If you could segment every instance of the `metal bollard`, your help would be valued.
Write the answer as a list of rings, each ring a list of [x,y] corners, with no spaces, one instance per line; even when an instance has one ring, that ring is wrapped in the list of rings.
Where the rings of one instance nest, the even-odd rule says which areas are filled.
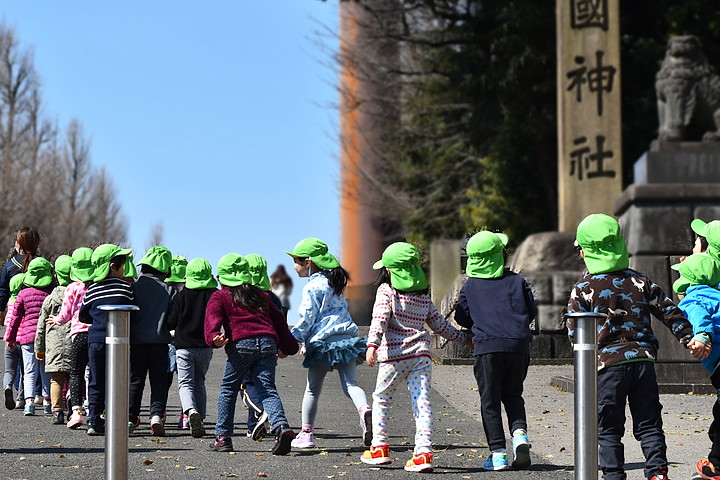
[[[108,318],[106,342],[107,346],[106,361],[106,383],[107,387],[106,396],[105,459],[105,480],[128,480],[128,421],[129,399],[129,319],[130,311],[139,310],[139,307],[132,305],[102,305],[99,309],[108,312]]]
[[[575,463],[575,478],[581,480],[598,480],[598,466],[597,387],[597,331],[598,319],[603,319],[608,316],[602,313],[588,312],[566,313],[564,318],[573,318],[575,322],[574,336],[575,342],[573,346],[575,363],[574,368],[574,415],[575,449],[574,453]]]

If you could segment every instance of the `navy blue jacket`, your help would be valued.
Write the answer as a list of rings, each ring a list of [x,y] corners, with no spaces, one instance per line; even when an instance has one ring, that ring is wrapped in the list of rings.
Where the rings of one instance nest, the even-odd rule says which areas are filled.
[[[131,312],[130,331],[130,344],[168,344],[173,341],[167,323],[166,316],[169,311],[176,288],[164,282],[162,278],[148,273],[142,273],[132,287],[136,304],[141,310]]]
[[[472,329],[475,355],[497,352],[511,352],[529,354],[529,348],[532,337],[530,324],[537,314],[537,307],[530,287],[522,276],[505,269],[503,276],[492,279],[468,278],[461,290],[455,313],[455,321],[461,326]]]
[[[11,295],[9,284],[11,278],[22,271],[22,266],[27,254],[17,254],[5,264],[0,275],[0,311],[6,310],[9,299]]]

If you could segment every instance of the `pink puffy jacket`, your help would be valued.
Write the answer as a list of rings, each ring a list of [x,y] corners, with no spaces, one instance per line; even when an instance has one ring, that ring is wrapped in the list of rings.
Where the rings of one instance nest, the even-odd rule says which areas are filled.
[[[28,287],[20,291],[15,302],[11,318],[8,323],[6,337],[8,341],[15,341],[21,345],[32,344],[35,339],[37,325],[40,312],[44,299],[48,296],[51,291],[50,287],[41,288]]]

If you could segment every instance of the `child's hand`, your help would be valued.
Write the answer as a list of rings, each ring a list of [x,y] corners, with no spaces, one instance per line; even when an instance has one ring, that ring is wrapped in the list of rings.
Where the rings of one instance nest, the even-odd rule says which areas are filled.
[[[283,359],[281,358],[287,358],[288,356],[289,355],[282,352],[283,351],[278,351],[277,356],[277,358]]]
[[[16,342],[14,341],[8,341],[7,344],[7,349],[9,350],[13,350],[15,348],[16,344]]]
[[[52,329],[53,327],[58,325],[56,316],[49,316],[46,321],[46,324],[48,329]]]
[[[366,360],[367,364],[371,367],[374,367],[376,363],[375,358],[376,347],[372,346],[368,346],[367,348],[366,355]]]
[[[45,359],[45,353],[43,352],[37,352],[35,355],[36,359],[39,361],[44,361]]]
[[[225,346],[229,341],[229,340],[225,338],[224,334],[219,334],[221,335],[216,335],[213,339],[213,345],[217,348],[219,348]]]
[[[694,358],[702,360],[708,358],[711,352],[712,348],[712,344],[705,344],[697,340],[692,340],[688,343],[688,347],[691,351],[691,353]]]

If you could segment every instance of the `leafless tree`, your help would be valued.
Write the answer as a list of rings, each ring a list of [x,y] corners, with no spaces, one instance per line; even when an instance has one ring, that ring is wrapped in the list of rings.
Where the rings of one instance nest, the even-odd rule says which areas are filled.
[[[152,227],[150,231],[150,235],[145,249],[149,249],[154,246],[161,245],[164,240],[164,227],[162,221],[157,221]]]

